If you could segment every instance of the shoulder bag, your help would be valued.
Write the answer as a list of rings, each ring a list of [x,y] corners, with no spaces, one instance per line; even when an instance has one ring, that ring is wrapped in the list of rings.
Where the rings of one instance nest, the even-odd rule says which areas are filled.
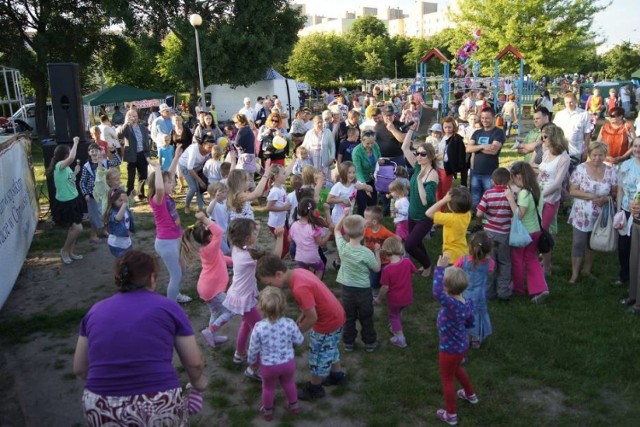
[[[612,199],[610,196],[607,203],[601,207],[599,215],[592,231],[589,244],[592,250],[603,252],[611,252],[617,249],[618,232],[614,227],[614,208]]]

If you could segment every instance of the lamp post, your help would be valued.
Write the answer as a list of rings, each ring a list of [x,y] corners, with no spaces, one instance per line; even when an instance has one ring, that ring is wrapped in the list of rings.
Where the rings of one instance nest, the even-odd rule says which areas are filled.
[[[201,107],[202,109],[206,108],[206,104],[204,88],[202,68],[200,48],[199,43],[199,39],[197,27],[202,24],[202,17],[198,14],[192,14],[189,19],[190,23],[194,28],[195,34],[196,47],[198,67],[199,77],[200,90],[201,94]]]

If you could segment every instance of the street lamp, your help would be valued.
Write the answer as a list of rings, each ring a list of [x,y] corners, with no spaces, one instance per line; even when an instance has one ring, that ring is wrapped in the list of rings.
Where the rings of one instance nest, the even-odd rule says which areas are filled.
[[[201,108],[204,109],[206,108],[205,94],[204,89],[203,76],[202,69],[201,56],[199,42],[198,32],[197,27],[202,24],[202,17],[198,14],[192,14],[189,19],[190,23],[194,28],[196,45],[197,57],[199,76],[199,80],[201,96]]]

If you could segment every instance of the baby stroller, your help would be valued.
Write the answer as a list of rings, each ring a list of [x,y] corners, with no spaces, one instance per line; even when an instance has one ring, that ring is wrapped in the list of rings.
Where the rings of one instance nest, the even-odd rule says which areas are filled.
[[[378,193],[389,193],[389,186],[396,178],[396,172],[397,164],[385,158],[380,158],[386,161],[384,165],[376,164],[376,168],[374,174],[375,184],[375,188]]]

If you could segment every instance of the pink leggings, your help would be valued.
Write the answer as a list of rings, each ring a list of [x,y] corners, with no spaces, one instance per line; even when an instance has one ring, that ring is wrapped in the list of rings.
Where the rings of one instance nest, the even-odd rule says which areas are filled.
[[[297,391],[294,377],[296,368],[295,357],[288,362],[282,364],[270,366],[261,365],[262,385],[262,406],[266,409],[272,409],[274,406],[275,393],[277,384],[280,383],[282,387],[289,405],[297,404]]]
[[[247,354],[247,347],[248,341],[252,331],[255,324],[262,319],[257,307],[258,306],[254,306],[250,311],[245,312],[242,316],[242,321],[238,331],[236,343],[236,353],[243,355]]]
[[[555,216],[561,202],[559,201],[555,203],[549,203],[545,202],[543,206],[543,210],[541,220],[543,228],[549,231],[549,228],[553,222]]]
[[[388,317],[391,328],[394,333],[403,332],[402,324],[401,319],[402,321],[402,310],[406,307],[402,306],[396,306],[388,305]]]
[[[445,397],[445,408],[448,413],[452,414],[456,414],[456,398],[455,379],[457,379],[463,387],[467,396],[475,394],[472,384],[466,371],[461,364],[465,354],[452,354],[439,351],[439,358],[440,373],[444,397]]]

